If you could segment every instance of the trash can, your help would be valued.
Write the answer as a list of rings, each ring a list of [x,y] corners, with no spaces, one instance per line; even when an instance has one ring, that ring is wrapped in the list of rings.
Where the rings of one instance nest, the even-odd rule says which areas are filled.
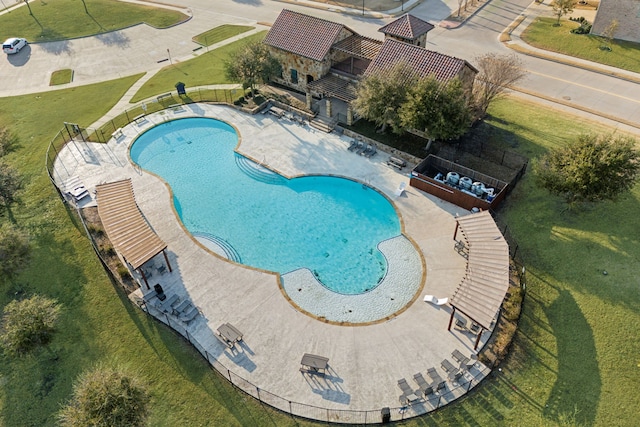
[[[383,424],[386,424],[390,422],[390,408],[388,407],[383,407],[381,410],[381,420]]]

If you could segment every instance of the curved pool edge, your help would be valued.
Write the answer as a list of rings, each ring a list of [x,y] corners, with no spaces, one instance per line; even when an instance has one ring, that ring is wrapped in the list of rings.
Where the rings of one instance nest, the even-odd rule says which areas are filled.
[[[187,228],[182,221],[174,203],[170,202],[171,208],[181,228],[194,243],[215,257],[240,267],[275,276],[275,282],[284,297],[294,309],[314,319],[325,323],[346,326],[363,326],[388,321],[405,311],[418,297],[426,282],[426,264],[423,253],[412,239],[405,235],[404,222],[401,212],[391,198],[384,192],[372,185],[355,178],[339,174],[321,174],[317,173],[286,175],[277,169],[256,159],[240,150],[242,142],[242,133],[234,124],[215,116],[186,115],[157,123],[145,129],[130,141],[127,148],[127,159],[133,167],[158,179],[167,189],[170,201],[175,196],[170,185],[163,177],[138,165],[131,157],[131,148],[140,137],[152,129],[168,122],[192,118],[206,118],[221,122],[233,128],[238,140],[233,152],[245,157],[260,166],[288,179],[319,176],[345,179],[365,186],[381,195],[392,207],[399,221],[401,235],[377,243],[378,247],[387,262],[387,266],[384,278],[371,291],[359,294],[343,294],[330,290],[317,280],[310,270],[304,267],[288,273],[282,273],[244,264],[228,257],[220,251],[204,243]],[[400,289],[400,279],[396,278],[401,270],[397,264],[397,257],[390,243],[397,239],[405,240],[409,245],[403,248],[406,253],[410,252],[409,247],[417,256],[413,263],[414,271],[410,291]],[[300,299],[299,285],[308,290],[307,294],[320,293],[324,298]],[[347,299],[346,310],[341,318],[333,309],[343,297]],[[359,305],[376,308],[370,315],[362,315],[362,310],[353,311],[352,305]],[[315,305],[320,301],[329,301],[324,307],[324,313],[318,313],[317,307],[312,307],[312,300]],[[285,278],[289,279],[290,285],[284,286]],[[359,313],[361,319],[355,319]]]
[[[379,248],[387,260],[387,273],[381,282],[369,292],[351,295],[335,293],[323,286],[308,269],[303,268],[281,275],[281,286],[283,293],[287,295],[290,302],[305,314],[314,313],[311,315],[322,322],[346,326],[369,325],[389,320],[404,311],[417,297],[423,289],[426,277],[423,257],[412,241],[403,235],[380,242]]]

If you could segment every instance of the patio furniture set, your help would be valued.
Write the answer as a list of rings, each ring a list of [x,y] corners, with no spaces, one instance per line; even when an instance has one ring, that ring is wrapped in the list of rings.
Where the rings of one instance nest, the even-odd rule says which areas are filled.
[[[404,404],[413,404],[423,399],[427,399],[430,395],[439,395],[441,390],[446,390],[446,380],[443,380],[435,368],[428,368],[427,374],[431,381],[429,381],[419,372],[413,376],[415,382],[418,386],[418,390],[414,390],[407,382],[405,378],[398,379],[398,386],[402,392],[399,400]],[[477,358],[474,354],[469,357],[464,356],[457,348],[452,354],[452,358],[458,363],[458,367],[445,358],[441,363],[441,367],[447,375],[447,379],[455,386],[458,386],[458,382],[475,364]]]
[[[151,296],[151,298],[156,297],[152,305],[158,310],[166,314],[169,314],[176,317],[181,321],[188,325],[197,317],[200,312],[188,299],[181,300],[177,294],[167,295],[160,284],[156,284],[154,287],[155,294]]]

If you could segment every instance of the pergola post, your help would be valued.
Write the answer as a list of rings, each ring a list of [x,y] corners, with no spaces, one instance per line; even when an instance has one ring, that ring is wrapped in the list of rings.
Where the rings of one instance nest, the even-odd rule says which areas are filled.
[[[143,269],[141,268],[139,268],[138,271],[141,275],[144,282],[148,290],[150,289],[150,287],[147,280],[146,276]]]
[[[447,330],[450,331],[452,325],[455,312],[455,306],[453,306],[453,309],[451,314],[450,319]]]
[[[481,327],[480,331],[479,331],[475,342],[474,349],[475,350],[477,350],[480,340],[481,336],[484,331],[484,329],[485,328]]]
[[[331,118],[332,116],[332,107],[330,98],[327,98],[326,101],[326,113],[327,117]]]
[[[312,96],[310,92],[307,92],[306,95],[306,105],[309,110],[313,109],[312,108]]]
[[[459,223],[460,222],[456,221],[456,226],[454,231],[454,235],[453,238],[455,242],[457,239],[457,234],[459,227]]]
[[[347,125],[351,126],[353,123],[353,110],[350,104],[349,104],[347,108]]]
[[[172,272],[172,268],[168,258],[165,250],[163,249],[162,253],[163,253],[164,258],[167,265],[170,273]]]

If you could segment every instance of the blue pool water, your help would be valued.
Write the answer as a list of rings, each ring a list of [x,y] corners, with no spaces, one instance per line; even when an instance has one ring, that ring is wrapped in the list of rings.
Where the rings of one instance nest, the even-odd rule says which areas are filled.
[[[256,164],[233,151],[239,140],[233,127],[214,119],[189,118],[167,122],[148,130],[135,141],[130,150],[131,159],[143,168],[162,177],[172,187],[175,207],[185,227],[195,236],[213,241],[225,249],[228,257],[247,265],[283,274],[301,268],[308,268],[324,286],[338,293],[358,294],[375,288],[386,273],[387,262],[377,248],[378,242],[400,235],[399,218],[390,202],[376,190],[351,180],[326,176],[306,176],[289,180]]]

